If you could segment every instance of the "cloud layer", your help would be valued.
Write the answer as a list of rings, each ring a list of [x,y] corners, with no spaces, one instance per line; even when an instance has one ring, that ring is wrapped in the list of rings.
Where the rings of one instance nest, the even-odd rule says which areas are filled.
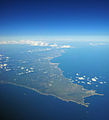
[[[0,44],[25,44],[33,46],[46,46],[58,48],[70,48],[73,46],[67,45],[59,45],[55,43],[48,43],[43,41],[39,41],[27,40],[22,40],[18,41],[1,41]]]

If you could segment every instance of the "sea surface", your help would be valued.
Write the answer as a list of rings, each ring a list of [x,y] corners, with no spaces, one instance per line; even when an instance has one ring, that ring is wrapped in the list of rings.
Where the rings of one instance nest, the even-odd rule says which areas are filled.
[[[73,83],[82,85],[83,86],[87,89],[91,89],[95,90],[99,93],[105,94],[103,95],[105,96],[93,96],[86,99],[86,102],[89,102],[90,104],[88,108],[78,104],[70,102],[66,102],[59,99],[55,97],[51,96],[40,95],[40,94],[33,91],[25,88],[12,85],[4,85],[0,84],[0,120],[109,120],[109,55],[108,50],[109,52],[109,47],[107,46],[98,46],[96,47],[74,48],[67,50],[66,49],[66,53],[63,53],[62,56],[53,59],[52,62],[59,63],[59,67],[65,72],[63,73],[65,77],[71,78]],[[91,79],[95,77],[98,79],[96,81],[92,81],[93,80]],[[78,79],[78,77],[82,77],[85,76],[83,80]],[[87,83],[90,82],[90,84]]]

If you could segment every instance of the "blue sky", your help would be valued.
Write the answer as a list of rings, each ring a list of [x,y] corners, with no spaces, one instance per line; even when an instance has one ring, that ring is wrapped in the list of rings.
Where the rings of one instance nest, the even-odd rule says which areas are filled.
[[[107,0],[0,0],[0,37],[7,36],[58,36],[109,36],[109,6],[109,1]]]

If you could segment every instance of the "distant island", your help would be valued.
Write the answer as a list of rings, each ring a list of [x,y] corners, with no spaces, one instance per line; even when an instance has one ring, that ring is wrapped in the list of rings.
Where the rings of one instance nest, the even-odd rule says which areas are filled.
[[[28,88],[45,95],[51,95],[56,97],[62,100],[67,101],[76,102],[74,103],[80,104],[86,107],[90,104],[85,102],[85,98],[96,95],[104,95],[102,94],[96,93],[96,91],[94,90],[89,90],[84,88],[83,86],[72,83],[71,79],[67,78],[63,75],[63,71],[57,66],[60,64],[56,63],[52,63],[51,60],[57,57],[61,56],[61,54],[65,51],[55,45],[57,48],[55,48],[51,46],[36,46],[36,47],[28,45],[19,45],[14,43],[14,45],[6,44],[5,42],[6,45],[1,44],[0,60],[0,83],[3,84],[11,84],[23,87]]]

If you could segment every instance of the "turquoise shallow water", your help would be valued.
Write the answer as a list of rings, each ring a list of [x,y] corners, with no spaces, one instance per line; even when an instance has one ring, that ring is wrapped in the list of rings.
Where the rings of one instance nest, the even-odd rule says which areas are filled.
[[[10,119],[13,120],[25,120],[23,119],[30,120],[81,120],[108,120],[109,118],[109,93],[108,95],[109,89],[109,57],[108,53],[109,49],[108,47],[98,46],[100,47],[90,47],[80,48],[70,49],[68,50],[61,56],[52,60],[52,62],[56,62],[60,63],[59,67],[64,71],[64,76],[72,79],[74,83],[82,85],[86,88],[89,89],[93,89],[100,93],[104,93],[104,96],[93,96],[86,99],[86,101],[91,103],[88,109],[83,106],[79,105],[75,103],[68,102],[68,103],[51,96],[45,96],[35,92],[34,91],[19,87],[11,85],[0,85],[0,117],[4,120]],[[92,81],[92,80],[95,76],[98,78],[96,81]],[[80,80],[79,77],[83,77],[85,75],[84,80]],[[92,84],[87,84],[89,82]],[[84,83],[81,82],[83,81]]]

